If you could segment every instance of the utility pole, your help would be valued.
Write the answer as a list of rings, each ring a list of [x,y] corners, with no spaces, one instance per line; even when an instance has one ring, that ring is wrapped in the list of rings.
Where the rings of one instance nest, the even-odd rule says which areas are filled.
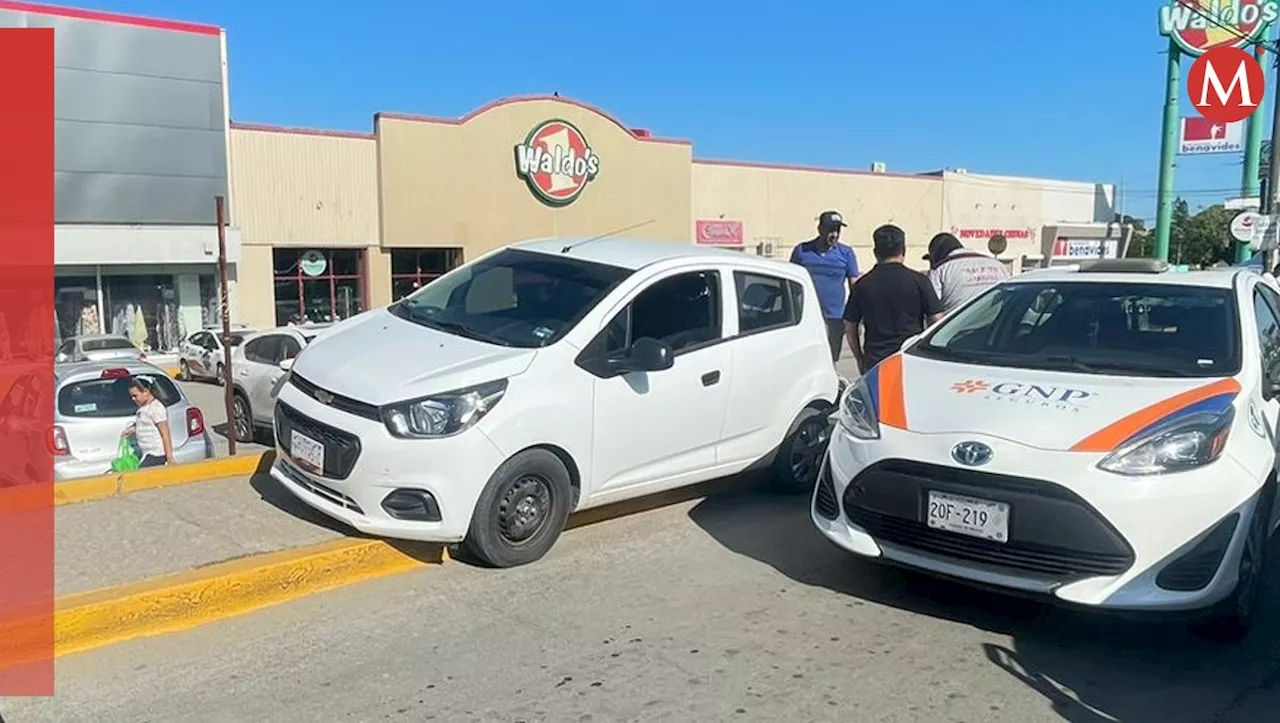
[[[1175,161],[1180,127],[1179,106],[1181,97],[1180,78],[1181,50],[1171,35],[1167,53],[1166,97],[1164,106],[1157,199],[1157,213],[1155,235],[1155,259],[1168,261],[1173,207],[1175,199],[1174,188]]]

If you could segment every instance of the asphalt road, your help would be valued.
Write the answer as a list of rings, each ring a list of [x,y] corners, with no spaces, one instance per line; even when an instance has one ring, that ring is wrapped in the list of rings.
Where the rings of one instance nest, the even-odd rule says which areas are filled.
[[[214,442],[216,456],[227,456],[229,451],[228,440],[227,413],[224,388],[211,382],[197,381],[177,382],[185,391],[194,404],[201,409]],[[271,448],[260,444],[237,443],[237,453],[262,452]]]
[[[1267,723],[1280,709],[1280,578],[1274,565],[1269,578],[1270,605],[1253,637],[1238,647],[1221,647],[1193,638],[1178,626],[1137,625],[1056,611],[856,561],[823,541],[807,521],[807,500],[744,489],[568,532],[546,560],[508,572],[485,570],[459,563],[347,588],[183,633],[128,643],[60,660],[56,698],[0,701],[5,723],[59,721],[184,723],[332,721],[619,723],[626,721],[776,721],[1032,723],[1042,722]]]

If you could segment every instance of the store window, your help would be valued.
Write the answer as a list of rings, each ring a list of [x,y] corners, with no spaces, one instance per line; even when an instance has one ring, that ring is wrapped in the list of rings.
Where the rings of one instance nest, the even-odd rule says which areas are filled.
[[[57,335],[55,345],[66,339],[85,334],[98,334],[103,332],[98,306],[97,281],[95,276],[83,277],[56,277],[54,282],[56,329]]]
[[[103,275],[102,280],[103,302],[106,332],[130,338],[134,345],[147,352],[174,352],[181,342],[182,334],[174,275],[129,275],[111,276]]]
[[[276,318],[277,324],[334,322],[354,316],[366,308],[364,281],[364,254],[362,250],[344,249],[310,250],[300,249],[275,249],[273,253]]]
[[[199,276],[199,287],[201,311],[201,323],[203,328],[211,328],[221,326],[221,300],[220,287],[215,276],[211,274]]]
[[[420,249],[395,249],[391,250],[392,294],[393,300],[397,301],[413,293],[430,281],[461,265],[464,251],[460,248],[422,248]]]

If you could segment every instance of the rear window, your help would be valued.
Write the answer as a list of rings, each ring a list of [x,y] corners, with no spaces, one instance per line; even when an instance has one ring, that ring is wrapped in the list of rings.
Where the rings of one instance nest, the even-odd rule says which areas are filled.
[[[113,379],[92,379],[70,383],[59,390],[57,402],[59,415],[63,417],[92,418],[132,417],[138,409],[129,395],[130,378],[117,378]],[[168,377],[161,375],[142,374],[136,376],[151,381],[157,397],[167,408],[180,401],[181,397],[176,387]]]
[[[105,338],[101,339],[87,339],[82,342],[82,349],[87,352],[91,351],[129,349],[135,349],[134,345],[124,338]]]
[[[242,344],[248,334],[234,334],[234,333],[230,335],[230,347],[236,347]]]

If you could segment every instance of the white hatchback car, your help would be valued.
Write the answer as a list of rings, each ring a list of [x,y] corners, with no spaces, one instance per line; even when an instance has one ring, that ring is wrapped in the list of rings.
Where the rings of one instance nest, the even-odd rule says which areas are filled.
[[[970,302],[886,360],[847,391],[813,501],[812,519],[823,535],[853,553],[949,577],[1103,611],[1186,614],[1202,632],[1233,640],[1247,633],[1256,607],[1267,539],[1280,522],[1276,503],[1276,431],[1280,408],[1280,294],[1254,273],[1238,270],[1176,273],[1153,261],[1120,260],[1031,273],[1002,283]]]
[[[272,427],[275,397],[294,358],[330,325],[326,324],[308,325],[282,327],[250,334],[232,349],[233,394],[231,431],[238,442],[252,443],[259,441],[261,432]]]
[[[274,410],[278,455],[271,474],[305,503],[366,533],[425,541],[460,542],[485,564],[504,567],[536,561],[553,546],[571,512],[768,466],[781,489],[808,493],[814,488],[839,387],[813,285],[801,267],[741,254],[669,242],[616,239],[530,241],[495,251],[449,273],[398,303],[343,322],[295,358]]]

